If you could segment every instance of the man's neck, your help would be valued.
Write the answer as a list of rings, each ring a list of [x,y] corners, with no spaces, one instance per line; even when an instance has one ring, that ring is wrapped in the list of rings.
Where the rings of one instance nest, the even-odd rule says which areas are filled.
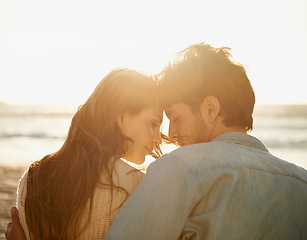
[[[213,130],[213,131],[210,137],[209,141],[211,141],[215,138],[225,133],[230,132],[238,132],[247,134],[247,132],[243,129],[241,127],[237,127],[235,126],[229,127],[223,126],[222,128],[216,129],[216,131]]]

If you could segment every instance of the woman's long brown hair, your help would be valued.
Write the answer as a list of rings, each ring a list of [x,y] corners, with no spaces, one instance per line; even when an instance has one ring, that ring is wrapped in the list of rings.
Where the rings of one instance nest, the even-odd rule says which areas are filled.
[[[114,187],[112,180],[112,175],[115,158],[124,156],[127,138],[122,135],[117,125],[117,119],[124,110],[135,114],[148,107],[152,107],[158,105],[157,90],[157,85],[152,78],[142,73],[127,69],[120,68],[112,71],[100,82],[85,104],[80,107],[73,117],[67,137],[63,145],[57,152],[48,155],[32,164],[29,168],[27,180],[27,192],[25,204],[26,219],[31,239],[76,239],[82,232],[76,232],[80,216],[89,200],[91,206],[94,189],[99,184],[109,187],[111,192]],[[101,174],[105,174],[107,182],[100,183]],[[162,153],[157,150],[157,154]],[[83,232],[86,226],[82,228]]]

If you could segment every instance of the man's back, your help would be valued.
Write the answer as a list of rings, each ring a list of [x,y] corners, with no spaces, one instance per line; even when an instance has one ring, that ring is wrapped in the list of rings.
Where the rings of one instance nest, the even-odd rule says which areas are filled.
[[[211,142],[193,145],[181,148],[161,158],[150,166],[144,180],[132,196],[124,205],[108,233],[115,239],[223,239],[307,239],[307,171],[294,165],[279,159],[271,155],[260,141],[246,134],[230,132],[219,136]]]
[[[195,206],[185,225],[185,232],[193,233],[196,225],[200,233],[210,239],[307,239],[307,171],[277,158],[270,154],[258,140],[245,134],[235,133],[228,133],[218,137],[210,143],[193,145],[188,149],[183,148],[181,152],[173,153],[180,155],[182,159],[190,160],[184,153],[200,153],[204,151],[202,156],[188,164],[199,171],[198,176],[202,185],[203,197]],[[195,165],[199,161],[200,166]],[[203,232],[204,226],[207,230]]]

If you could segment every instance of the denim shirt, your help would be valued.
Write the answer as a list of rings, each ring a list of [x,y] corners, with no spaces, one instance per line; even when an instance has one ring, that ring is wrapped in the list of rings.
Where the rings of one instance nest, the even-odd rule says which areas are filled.
[[[307,239],[307,170],[273,156],[259,140],[247,134],[234,132],[229,132],[219,136],[209,143],[203,143],[182,147],[160,158],[150,165],[142,182],[120,210],[105,239],[142,239],[146,240],[163,239],[263,239]]]

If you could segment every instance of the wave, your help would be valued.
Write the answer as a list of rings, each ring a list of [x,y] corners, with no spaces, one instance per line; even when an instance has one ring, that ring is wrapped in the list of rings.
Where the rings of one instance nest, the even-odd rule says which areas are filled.
[[[307,105],[305,104],[297,105],[293,104],[287,105],[268,105],[264,104],[262,105],[256,105],[255,108],[254,112],[254,116],[262,116],[281,117],[289,117],[291,118],[296,117],[307,118]]]
[[[24,118],[24,117],[28,118],[33,117],[38,117],[55,118],[62,117],[66,118],[67,117],[71,118],[78,108],[72,105],[16,105],[4,104],[0,104],[0,117],[7,117],[12,118],[16,117],[16,118],[20,117]]]
[[[0,138],[5,139],[5,138],[9,139],[16,138],[24,138],[41,139],[56,139],[61,140],[66,138],[66,136],[61,136],[49,135],[45,133],[41,133],[23,134],[17,133],[9,134],[5,134],[5,133],[0,135]]]
[[[292,148],[303,149],[307,149],[307,140],[296,140],[284,141],[276,139],[267,139],[263,141],[266,147],[269,148]]]
[[[33,118],[37,117],[50,118],[72,118],[73,114],[71,113],[18,113],[14,112],[16,113],[1,113],[0,117],[5,118]]]

